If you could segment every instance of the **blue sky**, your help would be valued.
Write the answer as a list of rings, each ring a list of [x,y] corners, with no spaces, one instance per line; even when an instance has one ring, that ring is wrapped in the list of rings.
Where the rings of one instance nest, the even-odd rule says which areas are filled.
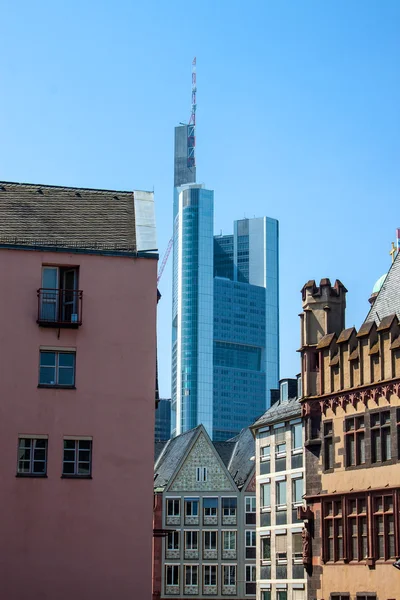
[[[190,116],[191,59],[197,55],[198,108],[197,147],[198,180],[215,190],[215,231],[231,232],[233,219],[266,215],[280,220],[281,377],[298,373],[300,289],[308,279],[339,278],[348,288],[347,326],[360,325],[368,309],[368,298],[375,280],[390,267],[389,249],[400,221],[400,110],[399,58],[400,54],[400,3],[396,0],[323,0],[229,1],[223,0],[138,2],[126,0],[3,2],[0,44],[0,180],[119,189],[155,189],[159,246],[162,256],[172,232],[173,127]],[[161,281],[158,332],[161,394],[167,396],[170,391],[171,260]]]

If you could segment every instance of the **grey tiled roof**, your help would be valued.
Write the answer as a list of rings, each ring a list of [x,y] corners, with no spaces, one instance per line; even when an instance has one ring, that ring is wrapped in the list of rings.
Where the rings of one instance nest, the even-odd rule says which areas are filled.
[[[286,401],[279,401],[268,409],[264,414],[252,427],[253,428],[278,422],[287,420],[301,416],[301,406],[300,402],[297,398],[293,398]]]
[[[239,488],[245,483],[254,467],[255,463],[252,459],[255,455],[255,442],[251,431],[249,428],[245,428],[236,437],[231,440],[235,442],[232,453],[232,456],[228,466],[228,470]]]
[[[376,298],[376,299],[367,316],[365,322],[375,321],[379,325],[381,320],[390,315],[395,313],[400,320],[400,251],[396,257]]]
[[[155,464],[154,471],[154,488],[163,488],[168,484],[178,466],[186,455],[191,444],[202,425],[199,426],[191,430],[173,438],[168,441]]]
[[[232,454],[234,448],[236,443],[236,442],[232,440],[230,441],[220,441],[212,442],[219,455],[226,467],[228,467]]]
[[[90,249],[133,252],[137,250],[136,244],[134,192],[64,187],[5,182],[0,182],[0,244],[24,246],[38,246],[90,250]]]

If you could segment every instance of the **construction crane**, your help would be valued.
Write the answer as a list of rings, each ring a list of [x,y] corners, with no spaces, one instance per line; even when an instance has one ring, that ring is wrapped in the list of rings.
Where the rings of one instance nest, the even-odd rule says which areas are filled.
[[[168,245],[166,250],[161,264],[159,270],[157,280],[158,284],[160,280],[164,271],[166,265],[173,246],[173,239],[172,237],[169,241]]]

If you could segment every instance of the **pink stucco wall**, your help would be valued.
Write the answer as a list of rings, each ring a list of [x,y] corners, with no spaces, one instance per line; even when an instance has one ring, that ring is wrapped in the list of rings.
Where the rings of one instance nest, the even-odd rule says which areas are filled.
[[[0,465],[0,598],[6,600],[151,600],[152,513],[154,396],[155,392],[156,260],[0,249],[0,445],[2,455]],[[37,325],[37,290],[41,285],[41,268],[43,264],[80,266],[79,287],[83,292],[83,324],[78,330],[62,329],[42,328]],[[41,346],[76,347],[76,390],[38,389],[39,348]],[[47,478],[17,478],[17,441],[20,433],[31,434],[49,434]],[[92,480],[79,480],[61,478],[64,435],[93,435]]]

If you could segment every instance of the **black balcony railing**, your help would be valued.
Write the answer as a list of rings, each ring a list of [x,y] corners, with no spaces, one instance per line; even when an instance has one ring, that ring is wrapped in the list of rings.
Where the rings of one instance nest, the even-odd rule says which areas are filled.
[[[82,323],[82,290],[76,290],[56,289],[42,288],[38,290],[38,316],[37,321],[40,326],[78,328]]]

